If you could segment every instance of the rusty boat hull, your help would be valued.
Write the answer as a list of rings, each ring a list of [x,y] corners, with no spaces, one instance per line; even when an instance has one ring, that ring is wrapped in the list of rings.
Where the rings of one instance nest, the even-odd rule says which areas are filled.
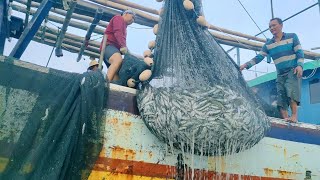
[[[136,90],[129,88],[116,85],[110,83],[110,88],[108,106],[106,110],[105,121],[106,125],[105,138],[103,149],[89,178],[90,180],[103,179],[107,180],[136,179],[179,179],[178,176],[183,179],[295,179],[304,179],[306,171],[312,171],[312,179],[320,179],[320,165],[319,161],[320,147],[320,126],[305,123],[289,124],[277,119],[272,120],[272,127],[270,131],[259,143],[250,149],[233,155],[213,157],[207,156],[202,156],[184,153],[183,170],[182,172],[176,156],[184,152],[177,150],[171,150],[168,146],[153,135],[144,123],[139,114],[136,102]],[[21,61],[15,61],[13,65],[44,73],[48,73],[48,68]],[[0,149],[0,172],[4,170],[6,164],[9,159],[1,157],[1,146]],[[5,60],[0,55],[0,61]]]
[[[215,157],[201,156],[189,154],[185,154],[184,163],[189,171],[184,172],[184,178],[189,179],[193,176],[193,179],[304,179],[306,171],[311,171],[313,179],[320,179],[320,164],[316,160],[320,153],[320,127],[316,125],[302,123],[294,124],[289,124],[281,120],[273,119],[271,131],[256,145],[252,148],[243,152],[227,156]],[[178,172],[177,161],[177,157],[180,152],[179,150],[170,151],[166,144],[157,139],[148,129],[139,115],[135,99],[136,90],[111,84],[110,87],[109,107],[106,114],[106,131],[104,148],[89,179],[176,179]]]

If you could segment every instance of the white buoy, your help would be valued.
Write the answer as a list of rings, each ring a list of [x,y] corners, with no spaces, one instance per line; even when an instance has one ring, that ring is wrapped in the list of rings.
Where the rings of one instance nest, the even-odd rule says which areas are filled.
[[[154,41],[150,41],[148,45],[148,47],[150,50],[154,49],[154,48],[156,44],[157,43],[153,40]]]
[[[143,57],[151,57],[152,53],[151,50],[145,50],[143,54]]]
[[[148,70],[145,70],[139,75],[139,79],[140,81],[144,81],[148,80],[151,76],[152,74],[151,70],[147,69]]]
[[[129,79],[128,79],[127,83],[128,87],[133,87],[131,88],[135,87],[136,83],[135,85],[135,80],[131,78]]]
[[[144,60],[145,63],[149,66],[150,66],[154,63],[153,59],[149,57],[145,57]]]
[[[184,0],[183,5],[186,10],[193,10],[194,8],[194,4],[189,0]]]
[[[199,16],[197,19],[197,23],[202,26],[208,26],[207,22],[204,16]]]
[[[156,24],[153,29],[153,32],[156,36],[158,32],[158,24]]]

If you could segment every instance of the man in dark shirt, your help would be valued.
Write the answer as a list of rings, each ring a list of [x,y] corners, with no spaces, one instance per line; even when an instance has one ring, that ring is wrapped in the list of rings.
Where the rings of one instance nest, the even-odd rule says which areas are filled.
[[[105,50],[104,57],[104,61],[108,67],[107,76],[108,80],[111,81],[117,80],[119,79],[118,72],[121,66],[123,60],[121,55],[125,55],[128,51],[126,43],[127,27],[129,25],[133,23],[135,18],[135,13],[131,10],[125,10],[122,15],[117,15],[112,18],[109,23],[105,31],[105,33],[107,36],[107,44]]]

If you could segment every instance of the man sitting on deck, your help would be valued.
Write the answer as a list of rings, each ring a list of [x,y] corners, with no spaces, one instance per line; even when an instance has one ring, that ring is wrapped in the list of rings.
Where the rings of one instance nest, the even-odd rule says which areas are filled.
[[[270,30],[273,35],[273,39],[267,41],[258,55],[250,61],[240,66],[240,70],[241,72],[244,68],[248,69],[255,65],[259,63],[269,54],[272,58],[275,64],[277,71],[277,78],[276,82],[277,92],[277,106],[279,107],[281,115],[286,121],[297,122],[297,107],[300,101],[300,93],[301,89],[300,87],[303,70],[304,54],[302,49],[298,38],[296,34],[292,33],[286,33],[282,32],[283,24],[282,20],[278,18],[274,18],[270,20],[269,27]],[[288,108],[290,104],[292,114],[290,118],[288,115]]]
[[[117,15],[112,18],[109,23],[105,31],[105,33],[107,36],[107,44],[105,50],[104,57],[104,61],[106,64],[108,68],[107,75],[108,80],[111,82],[115,80],[118,80],[119,78],[118,72],[122,64],[122,55],[126,54],[128,51],[126,43],[127,29],[126,31],[127,26],[133,23],[135,18],[135,13],[131,10],[125,10],[122,15]]]

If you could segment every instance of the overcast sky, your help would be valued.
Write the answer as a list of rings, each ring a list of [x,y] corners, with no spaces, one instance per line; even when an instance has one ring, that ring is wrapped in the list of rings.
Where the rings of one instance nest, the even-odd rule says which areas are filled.
[[[238,0],[203,0],[203,6],[205,17],[210,24],[251,35],[254,35],[260,32],[259,30],[243,9]],[[314,47],[320,47],[320,17],[319,6],[316,6],[289,20],[284,23],[284,32],[293,32],[297,34],[304,49],[309,50]],[[130,50],[136,54],[142,54],[147,48],[148,41],[156,39],[150,28],[134,24],[128,27],[127,43]],[[261,29],[268,29],[268,24],[271,17],[271,6],[270,0],[241,0],[242,3]],[[64,57],[58,58],[53,55],[49,64],[49,67],[66,71],[81,73],[85,71],[89,62],[87,57],[79,62],[76,62],[77,54],[64,51]],[[273,0],[275,16],[284,19],[313,4],[319,0]],[[45,66],[49,58],[52,47],[33,42],[29,46],[23,55],[21,59]],[[243,72],[245,79],[249,80],[266,73],[261,72],[271,72],[275,70],[274,65],[262,62],[253,69],[259,72],[248,71]],[[161,8],[163,4],[152,0],[130,0],[133,2],[157,9]],[[240,49],[241,64],[251,59],[256,52]],[[17,40],[12,39],[12,41],[6,44],[5,55],[9,54]],[[68,32],[74,33],[79,35],[84,36],[86,32],[69,28]],[[236,62],[236,50],[229,52]],[[265,33],[265,37],[272,38],[271,34],[269,31]],[[222,46],[227,50],[232,47],[227,46]],[[320,50],[313,51],[320,53]],[[261,34],[259,37],[264,38]],[[20,15],[16,13],[14,15]]]

